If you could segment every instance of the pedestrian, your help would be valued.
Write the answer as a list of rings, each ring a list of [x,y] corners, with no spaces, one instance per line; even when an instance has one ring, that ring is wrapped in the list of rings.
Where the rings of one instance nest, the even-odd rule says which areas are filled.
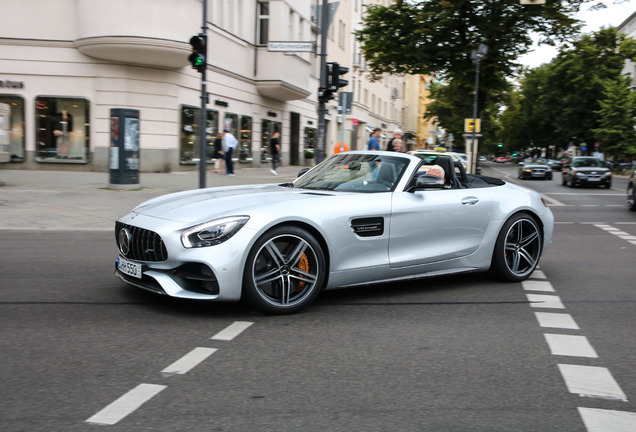
[[[380,150],[380,146],[378,138],[379,137],[381,133],[381,129],[376,127],[373,131],[368,141],[367,146],[367,150],[371,150],[376,151]]]
[[[404,152],[404,145],[403,140],[399,139],[393,139],[393,150],[391,151],[398,152]],[[388,148],[387,151],[389,151]]]
[[[214,141],[214,145],[213,158],[215,159],[214,166],[214,172],[219,173],[224,170],[225,166],[223,153],[223,134],[218,133]]]
[[[232,159],[234,151],[238,145],[238,141],[232,134],[230,128],[225,128],[223,136],[225,156],[226,175],[230,176],[234,176],[233,161]]]
[[[271,173],[274,175],[278,175],[276,170],[280,163],[280,156],[281,152],[280,145],[280,139],[279,141],[280,133],[278,132],[274,132],[271,139],[269,143],[269,148],[272,159],[272,166]]]
[[[395,151],[394,148],[394,140],[398,139],[402,140],[403,133],[401,129],[398,128],[394,130],[393,137],[387,144],[387,151]],[[404,149],[401,151],[404,152]]]

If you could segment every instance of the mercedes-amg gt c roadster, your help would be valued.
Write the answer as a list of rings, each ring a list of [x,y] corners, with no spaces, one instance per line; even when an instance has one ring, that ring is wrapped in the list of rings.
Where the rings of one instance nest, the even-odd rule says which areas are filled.
[[[310,304],[321,290],[407,280],[460,273],[489,271],[495,278],[518,283],[530,276],[550,243],[553,230],[553,215],[540,195],[534,191],[490,177],[467,175],[463,166],[442,155],[434,162],[444,168],[445,179],[425,173],[430,166],[418,157],[394,152],[352,151],[331,156],[290,183],[198,189],[165,195],[142,203],[116,222],[115,236],[119,252],[114,273],[125,282],[157,293],[180,298],[219,301],[242,301],[263,312],[273,314],[292,314]]]

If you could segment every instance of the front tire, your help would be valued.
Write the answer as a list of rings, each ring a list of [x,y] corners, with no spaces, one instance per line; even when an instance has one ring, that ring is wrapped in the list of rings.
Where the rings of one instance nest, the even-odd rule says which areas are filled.
[[[306,230],[293,226],[282,226],[273,229],[262,236],[253,247],[247,258],[243,280],[243,300],[254,308],[269,314],[290,314],[295,313],[312,302],[321,290],[326,279],[326,261],[320,243]]]
[[[542,251],[542,233],[536,221],[528,213],[519,213],[508,219],[502,228],[498,236],[494,250],[491,266],[491,273],[499,279],[514,282],[522,281],[529,277],[537,267]]]

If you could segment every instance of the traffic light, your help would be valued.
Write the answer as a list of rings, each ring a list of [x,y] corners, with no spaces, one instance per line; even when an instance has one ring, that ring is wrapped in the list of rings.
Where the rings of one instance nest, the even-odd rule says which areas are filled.
[[[332,92],[336,92],[340,88],[344,87],[348,85],[348,80],[340,79],[340,75],[346,74],[350,70],[346,67],[342,66],[335,62],[327,63],[329,69],[329,64],[331,68],[328,78],[328,87]]]
[[[188,59],[192,65],[192,68],[197,70],[199,72],[205,71],[207,64],[206,60],[207,48],[207,37],[204,33],[200,33],[194,36],[190,40],[190,44],[192,47],[192,54],[189,55]]]
[[[326,103],[330,100],[334,99],[334,96],[331,90],[326,88],[320,87],[318,93],[318,98],[319,102],[324,103]]]

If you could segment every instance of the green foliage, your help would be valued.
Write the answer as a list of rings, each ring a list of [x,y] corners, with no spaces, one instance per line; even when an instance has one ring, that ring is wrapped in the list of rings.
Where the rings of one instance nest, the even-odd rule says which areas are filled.
[[[621,83],[627,87],[621,77],[625,60],[636,58],[636,41],[617,34],[616,28],[606,28],[591,34],[582,36],[573,42],[570,48],[562,50],[552,62],[527,72],[521,82],[520,111],[522,124],[504,124],[505,129],[515,127],[520,129],[526,137],[526,143],[516,142],[522,149],[532,144],[543,147],[555,146],[557,151],[565,149],[571,143],[579,145],[585,143],[590,147],[594,142],[603,140],[599,134],[604,131],[603,139],[608,139],[611,119],[607,107],[602,111],[601,101],[610,96],[606,93],[609,83]],[[602,112],[605,117],[603,127],[600,123],[602,119]]]
[[[605,80],[604,84],[603,99],[599,101],[600,109],[595,112],[598,116],[599,127],[592,131],[603,145],[602,150],[618,155],[636,156],[636,120],[636,93],[630,89],[631,80],[625,76],[615,80]]]
[[[362,28],[356,34],[373,78],[378,79],[384,74],[428,74],[435,73],[443,79],[446,87],[437,89],[437,101],[428,108],[428,115],[436,116],[441,126],[458,136],[463,130],[463,119],[472,117],[472,103],[474,92],[475,65],[469,55],[482,43],[488,46],[488,53],[480,64],[479,116],[482,120],[482,130],[486,132],[488,124],[493,125],[486,115],[496,111],[493,107],[500,103],[509,87],[508,79],[521,69],[515,59],[528,52],[532,44],[531,32],[542,34],[544,43],[551,44],[567,40],[577,33],[580,26],[574,15],[582,5],[594,0],[549,1],[541,7],[520,5],[518,0],[417,0],[397,2],[389,6],[368,5]]]

